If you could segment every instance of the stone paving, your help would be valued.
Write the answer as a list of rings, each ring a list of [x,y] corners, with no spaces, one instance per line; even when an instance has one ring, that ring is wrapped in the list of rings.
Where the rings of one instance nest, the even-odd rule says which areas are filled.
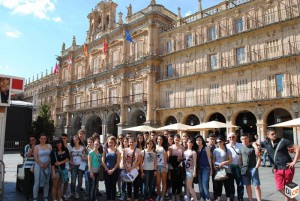
[[[17,164],[22,163],[22,158],[19,153],[15,152],[5,152],[4,157],[4,162],[6,166],[5,180],[4,191],[4,201],[26,201],[26,200],[22,193],[16,190],[16,180]],[[259,170],[261,182],[262,196],[262,201],[279,201],[284,200],[283,196],[278,192],[277,192],[275,187],[275,183],[273,179],[273,175],[270,167],[261,167]],[[300,184],[300,163],[297,163],[296,168],[296,173],[294,178],[294,182]],[[102,196],[97,198],[98,201],[102,201],[106,200],[105,197],[105,191],[104,184],[102,181],[100,184],[100,190],[103,194]],[[245,193],[244,200],[248,201],[246,191]],[[198,191],[198,186],[194,186],[197,193]],[[210,184],[210,192],[212,192],[212,184]],[[223,193],[223,199],[221,200],[226,200]],[[300,198],[298,195],[297,200],[300,200]],[[253,194],[255,198],[254,189]],[[83,200],[82,198],[76,200]],[[142,198],[139,200],[143,200]],[[224,194],[224,188],[223,191]],[[75,200],[77,199],[72,199]]]

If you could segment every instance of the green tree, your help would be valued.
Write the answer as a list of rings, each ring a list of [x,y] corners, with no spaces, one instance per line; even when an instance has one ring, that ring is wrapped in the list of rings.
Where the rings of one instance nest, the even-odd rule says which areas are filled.
[[[50,106],[43,104],[40,108],[39,113],[35,121],[33,121],[32,125],[33,133],[36,135],[37,139],[41,133],[45,133],[50,141],[52,141],[55,129],[54,128],[54,122],[51,118]]]

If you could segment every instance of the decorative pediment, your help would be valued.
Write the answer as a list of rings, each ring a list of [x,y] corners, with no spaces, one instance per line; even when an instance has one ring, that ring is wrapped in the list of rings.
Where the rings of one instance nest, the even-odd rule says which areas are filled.
[[[120,40],[112,40],[114,41],[109,41],[111,42],[107,45],[112,46],[117,45],[122,43],[122,41]]]
[[[132,36],[136,37],[143,34],[147,33],[149,31],[143,30],[136,30],[138,31],[134,31],[132,34]]]
[[[85,58],[83,55],[79,55],[79,56],[75,58],[75,62],[82,60],[86,59]]]
[[[93,55],[102,51],[102,49],[100,48],[96,48],[92,49],[92,50],[90,54]]]

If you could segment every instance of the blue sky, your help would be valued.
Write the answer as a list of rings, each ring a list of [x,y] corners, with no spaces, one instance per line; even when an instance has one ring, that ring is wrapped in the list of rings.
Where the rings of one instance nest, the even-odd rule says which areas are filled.
[[[73,34],[77,40],[77,45],[82,45],[85,40],[88,27],[88,22],[87,15],[96,5],[101,0],[0,0],[0,74],[3,74],[22,77],[26,79],[34,77],[41,76],[42,71],[44,76],[47,68],[49,73],[51,68],[55,65],[56,59],[56,55],[60,55],[62,43],[65,42],[67,48],[71,45]],[[161,4],[177,14],[177,8],[181,6],[181,13],[183,17],[197,11],[198,7],[198,0],[156,0],[156,4]],[[118,5],[117,12],[122,12],[125,19],[127,11],[126,6],[132,4],[133,13],[134,13],[148,6],[151,0],[114,0]],[[223,0],[203,0],[202,5],[203,9],[213,6],[221,2]]]

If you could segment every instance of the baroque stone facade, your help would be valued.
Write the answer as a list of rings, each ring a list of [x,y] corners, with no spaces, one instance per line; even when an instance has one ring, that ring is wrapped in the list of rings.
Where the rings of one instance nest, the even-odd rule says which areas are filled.
[[[57,75],[51,74],[25,85],[25,100],[32,101],[34,94],[38,94],[38,104],[46,103],[51,105],[53,118],[57,127],[57,133],[67,132],[74,135],[79,128],[84,127],[89,135],[94,132],[104,134],[111,133],[115,135],[122,132],[123,128],[144,124],[158,126],[179,122],[185,124],[194,125],[215,119],[240,126],[238,133],[245,132],[256,134],[263,139],[268,125],[298,117],[300,92],[300,56],[300,0],[235,0],[223,2],[202,11],[201,0],[197,12],[187,17],[181,17],[180,8],[176,14],[154,1],[149,1],[149,6],[134,14],[130,4],[124,24],[122,18],[123,14],[119,13],[116,20],[116,4],[112,1],[100,1],[88,16],[90,25],[87,34],[86,45],[77,45],[74,37],[72,47],[66,49],[64,43],[61,54],[58,58],[60,68]],[[278,129],[279,135],[288,138],[299,144],[300,135],[296,129]],[[129,32],[134,44],[125,39]],[[214,132],[224,133],[222,129]],[[203,134],[208,135],[206,130]]]

